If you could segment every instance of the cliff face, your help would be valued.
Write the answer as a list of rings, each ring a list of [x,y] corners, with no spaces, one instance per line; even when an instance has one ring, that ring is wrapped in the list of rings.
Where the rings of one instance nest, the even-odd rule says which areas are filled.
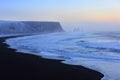
[[[23,33],[21,34],[28,33],[43,33],[58,32],[62,32],[63,30],[59,22],[46,22],[32,21],[0,21],[0,34],[18,34]]]

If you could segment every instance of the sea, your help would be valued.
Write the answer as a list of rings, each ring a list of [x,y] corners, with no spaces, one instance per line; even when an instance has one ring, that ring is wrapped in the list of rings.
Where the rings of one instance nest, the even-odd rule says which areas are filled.
[[[49,34],[35,35],[20,37],[8,39],[6,41],[7,44],[11,46],[9,47],[12,48],[16,49],[16,51],[25,53],[26,54],[31,54],[43,57],[44,58],[57,60],[61,60],[61,63],[71,65],[78,65],[94,70],[99,72],[103,74],[105,76],[100,80],[120,80],[120,75],[119,77],[120,71],[120,32],[103,32],[89,33],[71,32],[62,32],[58,33],[53,33]]]

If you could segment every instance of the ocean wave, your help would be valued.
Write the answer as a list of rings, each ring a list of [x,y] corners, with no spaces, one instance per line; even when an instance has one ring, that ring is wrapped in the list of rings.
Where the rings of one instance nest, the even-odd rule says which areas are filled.
[[[25,53],[27,49],[29,52],[29,54],[32,54],[40,56],[44,58],[53,59],[57,59],[62,60],[62,63],[74,65],[81,65],[86,67],[100,72],[104,74],[104,78],[101,79],[104,80],[119,80],[120,78],[118,75],[120,74],[120,42],[118,38],[112,36],[112,38],[108,38],[111,36],[107,36],[102,34],[90,34],[72,33],[54,33],[52,34],[38,35],[23,37],[11,39],[6,40],[6,43],[10,45],[11,48],[14,48]],[[118,33],[116,36],[119,35]],[[115,35],[114,33],[113,35]]]

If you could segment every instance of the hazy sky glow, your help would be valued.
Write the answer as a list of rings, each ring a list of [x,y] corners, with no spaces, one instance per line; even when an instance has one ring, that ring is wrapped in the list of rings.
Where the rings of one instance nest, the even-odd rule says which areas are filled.
[[[3,20],[31,20],[48,21],[60,21],[64,23],[78,22],[120,22],[120,0],[0,0],[0,19]]]

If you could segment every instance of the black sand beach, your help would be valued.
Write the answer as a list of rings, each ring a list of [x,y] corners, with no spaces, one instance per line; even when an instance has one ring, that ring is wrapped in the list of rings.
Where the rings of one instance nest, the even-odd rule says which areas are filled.
[[[52,60],[44,59],[40,57],[34,55],[28,54],[24,54],[19,52],[15,52],[15,50],[13,49],[8,48],[8,44],[2,43],[3,42],[8,38],[0,38],[0,80],[18,80],[99,80],[104,76],[101,73],[85,68],[81,66],[75,66],[63,64],[58,60]]]

